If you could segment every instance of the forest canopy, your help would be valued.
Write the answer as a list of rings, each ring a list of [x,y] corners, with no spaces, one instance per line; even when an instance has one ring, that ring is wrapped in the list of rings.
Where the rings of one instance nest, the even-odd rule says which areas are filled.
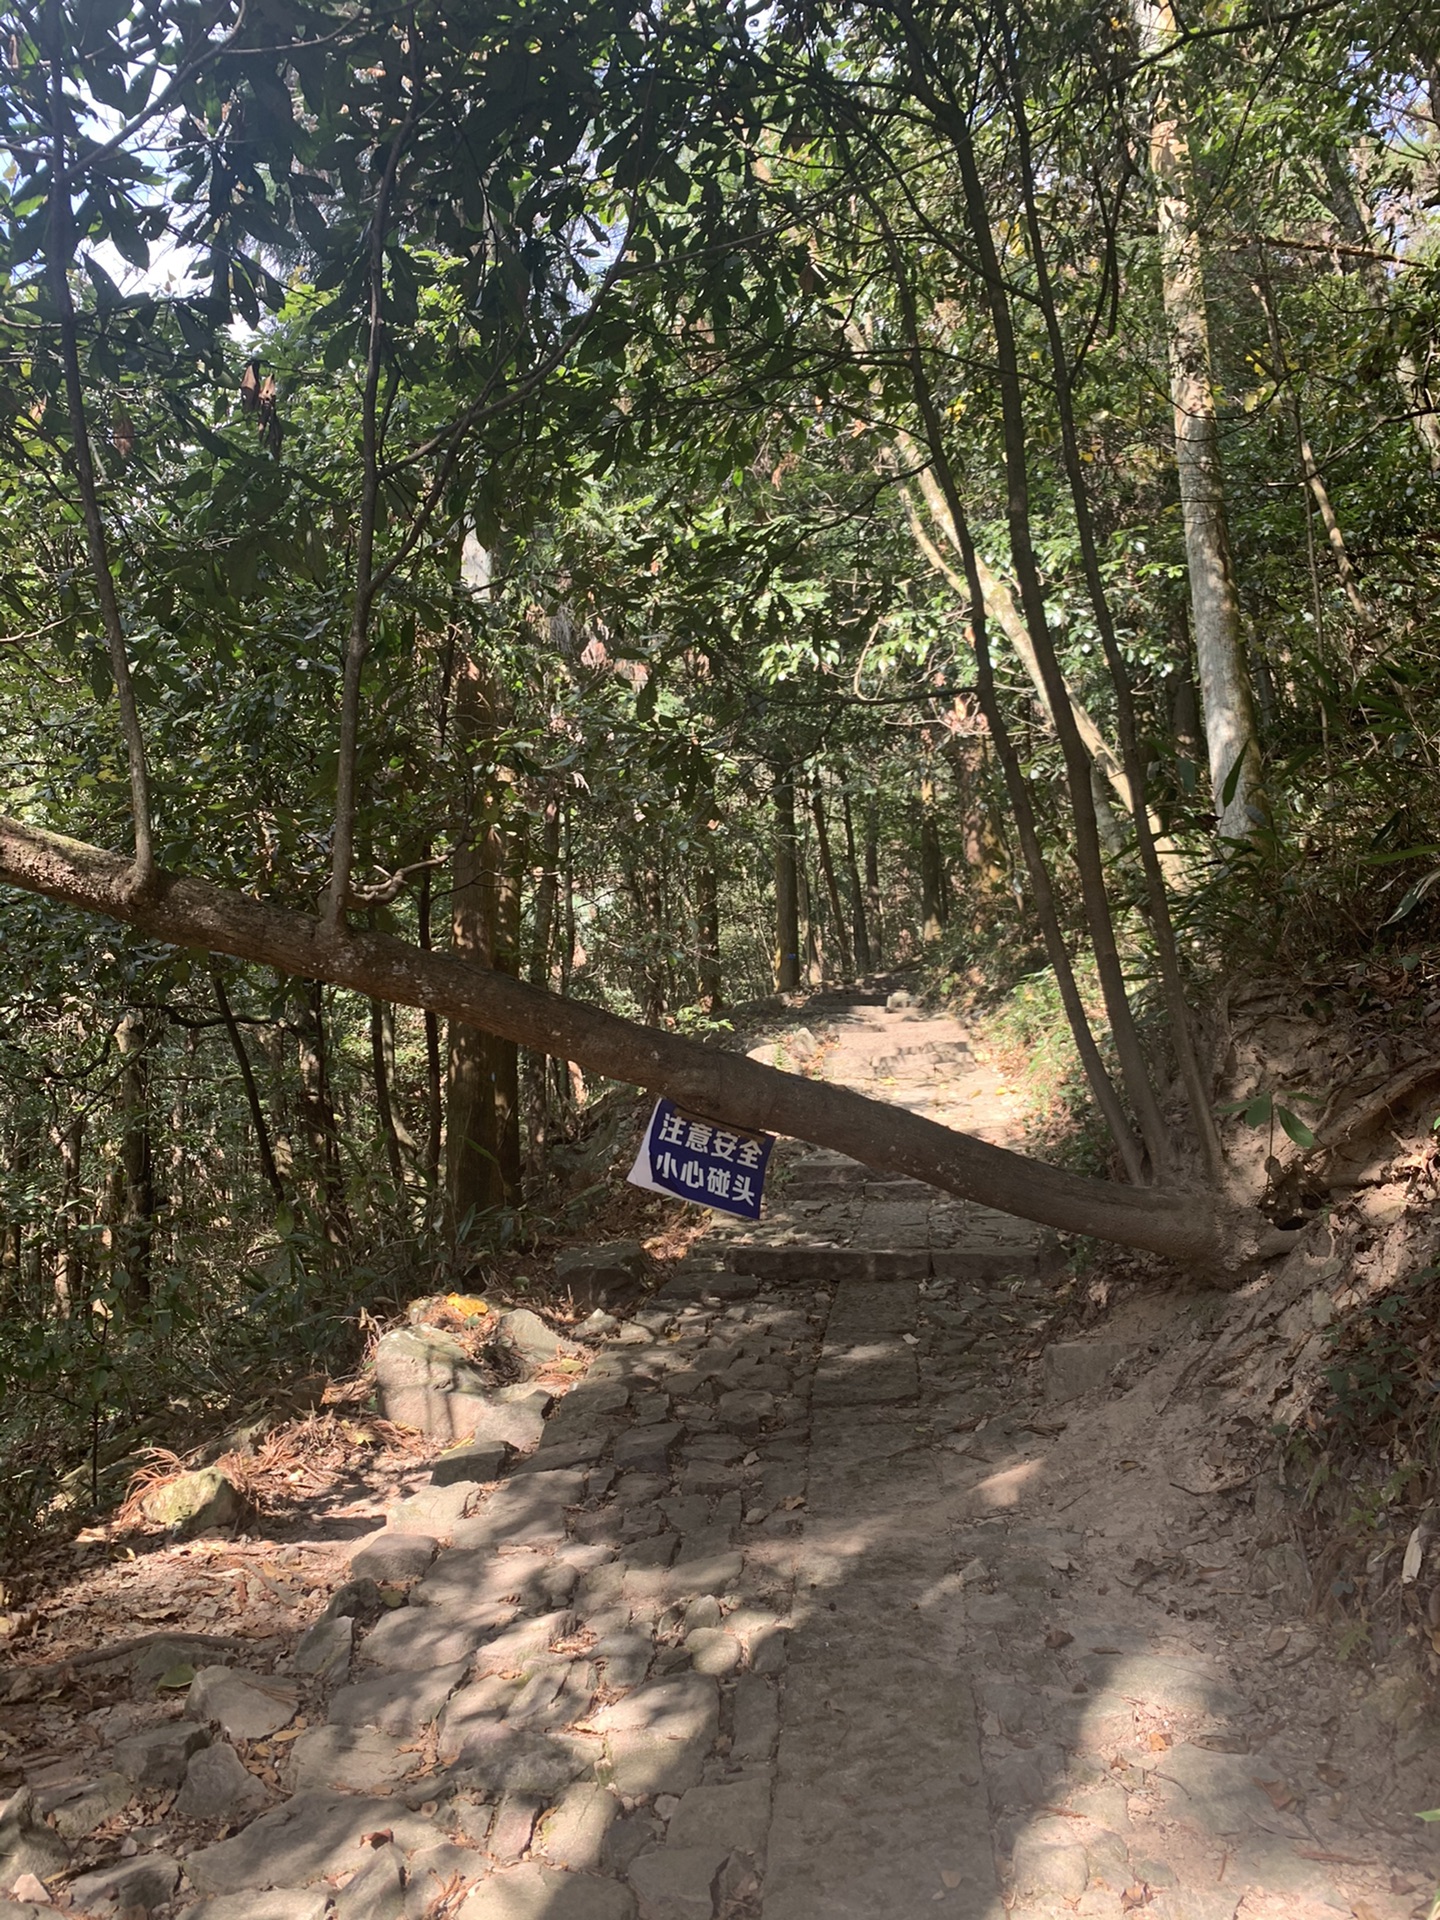
[[[1232,1205],[1201,1011],[1216,981],[1249,962],[1306,970],[1424,931],[1440,871],[1436,778],[1440,36],[1426,10],[1361,4],[786,4],[290,4],[288,0],[49,0],[6,10],[0,287],[0,674],[9,780],[0,840],[3,1314],[17,1432],[58,1395],[95,1450],[181,1363],[222,1377],[279,1326],[303,1349],[400,1270],[445,1271],[533,1226],[599,1081],[653,1087],[720,1121],[776,1128],[1064,1229],[1233,1269],[1294,1223]],[[748,1059],[727,1041],[729,1008],[913,966],[938,993],[1042,974],[1096,1120],[1081,1166],[1029,1159]],[[38,1499],[56,1465],[38,1457],[16,1501]]]

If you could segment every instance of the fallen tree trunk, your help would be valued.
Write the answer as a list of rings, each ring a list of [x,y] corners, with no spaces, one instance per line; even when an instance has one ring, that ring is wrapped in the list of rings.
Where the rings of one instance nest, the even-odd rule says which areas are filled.
[[[256,961],[297,977],[326,981],[377,999],[425,1008],[547,1054],[576,1062],[588,1072],[646,1087],[718,1123],[782,1133],[849,1155],[875,1170],[909,1176],[971,1201],[1058,1229],[1150,1251],[1222,1274],[1288,1244],[1260,1216],[1228,1214],[1206,1194],[1125,1187],[1070,1174],[846,1089],[780,1071],[730,1052],[636,1023],[493,971],[376,932],[327,929],[317,918],[163,871],[153,889],[136,893],[129,860],[0,815],[0,881],[130,925],[172,944]]]

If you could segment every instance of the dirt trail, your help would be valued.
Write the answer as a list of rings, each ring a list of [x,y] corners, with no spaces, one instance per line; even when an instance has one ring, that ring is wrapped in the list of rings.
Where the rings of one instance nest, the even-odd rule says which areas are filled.
[[[295,1526],[262,1586],[267,1637],[246,1648],[190,1649],[200,1673],[179,1699],[155,1693],[180,1643],[122,1661],[76,1739],[73,1707],[30,1705],[29,1737],[54,1735],[51,1753],[18,1755],[24,1785],[0,1816],[0,1856],[63,1891],[66,1846],[94,1876],[68,1882],[75,1910],[220,1920],[897,1920],[1151,1913],[1159,1920],[1406,1920],[1427,1906],[1425,1842],[1364,1798],[1345,1734],[1353,1684],[1307,1623],[1284,1519],[1268,1512],[1232,1408],[1189,1387],[1232,1297],[1141,1295],[1095,1330],[1064,1325],[1058,1259],[1031,1227],[788,1145],[762,1227],[743,1233],[719,1222],[636,1315],[576,1351],[586,1369],[549,1415],[537,1446],[498,1483],[427,1483],[349,1485]],[[792,1063],[1010,1140],[1021,1106],[954,1021],[831,998],[775,1043]]]

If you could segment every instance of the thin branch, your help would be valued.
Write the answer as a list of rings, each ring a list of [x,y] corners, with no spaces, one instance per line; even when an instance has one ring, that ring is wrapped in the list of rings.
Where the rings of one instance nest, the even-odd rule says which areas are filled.
[[[56,185],[50,196],[50,237],[48,276],[57,314],[75,474],[82,507],[91,571],[101,613],[127,757],[134,842],[132,884],[138,894],[151,890],[156,874],[146,753],[130,670],[125,633],[113,577],[87,423],[75,308],[67,275],[73,252],[72,220],[69,190]],[[64,21],[60,0],[49,0],[51,142],[52,176],[57,183],[64,178],[67,135],[64,90]]]

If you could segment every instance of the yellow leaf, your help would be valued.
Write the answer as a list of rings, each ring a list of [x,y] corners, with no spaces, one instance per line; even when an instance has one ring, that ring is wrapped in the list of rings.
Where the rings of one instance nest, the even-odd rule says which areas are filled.
[[[464,1318],[477,1318],[489,1313],[488,1303],[478,1297],[452,1292],[445,1297],[445,1305]]]

